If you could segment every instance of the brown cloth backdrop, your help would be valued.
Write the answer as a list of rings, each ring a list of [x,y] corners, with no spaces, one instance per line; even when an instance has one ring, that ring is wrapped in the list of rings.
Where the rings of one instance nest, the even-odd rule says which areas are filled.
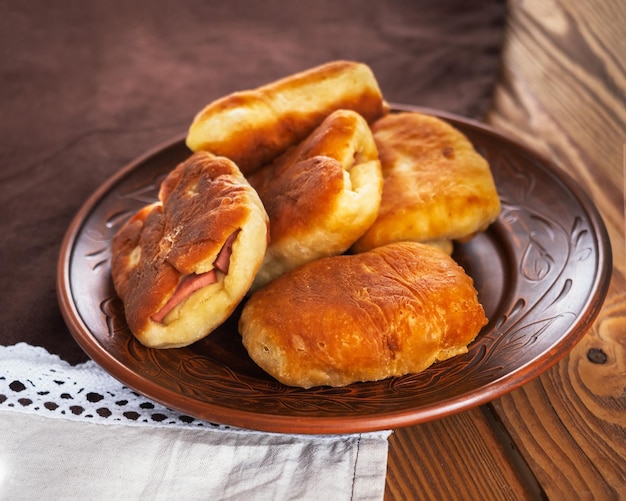
[[[187,130],[195,113],[211,100],[233,91],[254,87],[297,71],[335,59],[352,59],[370,64],[388,101],[426,106],[480,119],[489,108],[492,89],[498,74],[499,58],[506,15],[505,1],[423,0],[322,0],[210,1],[192,0],[88,1],[0,0],[0,253],[2,304],[0,316],[0,344],[11,345],[21,341],[40,346],[74,364],[88,359],[66,329],[55,294],[56,269],[61,240],[75,213],[97,187],[136,156]]]

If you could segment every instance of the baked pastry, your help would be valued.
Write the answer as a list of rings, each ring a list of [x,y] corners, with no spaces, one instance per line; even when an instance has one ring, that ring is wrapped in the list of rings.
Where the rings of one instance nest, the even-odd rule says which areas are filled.
[[[236,92],[211,102],[194,117],[186,138],[186,144],[193,151],[203,150],[231,158],[246,175],[267,164],[289,147],[303,140],[332,112],[338,109],[350,109],[359,113],[369,122],[374,121],[388,111],[388,106],[384,101],[376,79],[367,65],[350,61],[335,61],[291,75],[255,89]]]
[[[373,381],[422,371],[434,363],[464,353],[487,321],[472,280],[450,256],[435,247],[412,242],[398,242],[359,254],[335,256],[315,261],[285,274],[253,294],[243,309],[239,324],[242,341],[250,356],[260,367],[279,381],[287,385],[307,388],[320,385],[343,386],[360,381]]]
[[[174,169],[161,184],[158,201],[141,209],[123,225],[113,238],[111,270],[115,290],[123,302],[128,326],[140,342],[148,347],[165,348],[186,346],[209,334],[228,317],[248,291],[265,253],[269,231],[267,215],[257,194],[231,160],[200,151]]]
[[[489,164],[474,148],[471,142],[457,129],[445,121],[436,117],[416,112],[389,113],[371,126],[378,149],[383,172],[384,184],[380,210],[377,219],[364,235],[353,246],[353,251],[362,252],[387,243],[404,240],[432,243],[452,252],[452,241],[464,241],[487,228],[497,217],[500,211],[500,202]]]
[[[348,110],[339,110],[332,113],[324,121],[307,139],[281,156],[271,165],[261,168],[247,178],[257,191],[269,215],[271,237],[263,264],[255,279],[253,289],[260,287],[286,271],[319,258],[343,253],[361,236],[374,221],[378,213],[382,189],[382,176],[376,146],[367,122],[358,113]]]

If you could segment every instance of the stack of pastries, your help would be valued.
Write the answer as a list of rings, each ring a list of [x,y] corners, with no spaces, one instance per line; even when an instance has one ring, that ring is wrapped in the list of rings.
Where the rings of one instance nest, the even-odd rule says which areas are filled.
[[[443,120],[416,112],[392,113],[370,68],[363,63],[335,61],[289,76],[256,89],[234,93],[210,103],[194,117],[185,140],[192,153],[163,180],[158,201],[143,208],[121,227],[113,239],[111,269],[115,288],[123,303],[130,330],[146,347],[167,348],[187,346],[215,330],[242,303],[238,332],[251,358],[270,375],[286,385],[308,388],[321,385],[338,386],[419,372],[436,362],[465,352],[487,321],[472,280],[451,256],[453,241],[466,241],[489,226],[500,213],[500,202],[488,164],[462,133]]]

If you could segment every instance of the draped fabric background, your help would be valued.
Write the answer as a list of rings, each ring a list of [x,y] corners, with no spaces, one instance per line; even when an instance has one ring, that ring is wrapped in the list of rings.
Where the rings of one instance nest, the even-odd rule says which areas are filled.
[[[0,315],[0,345],[24,342],[41,347],[73,364],[88,360],[65,328],[55,297],[55,272],[61,240],[74,214],[97,187],[132,159],[187,129],[195,113],[213,99],[233,91],[254,87],[291,73],[335,59],[354,59],[370,64],[388,101],[428,106],[480,119],[489,108],[492,89],[496,79],[507,5],[502,1],[422,0],[404,1],[350,0],[292,1],[288,0],[244,1],[107,0],[50,2],[29,0],[22,2],[0,1],[0,258],[3,305]]]

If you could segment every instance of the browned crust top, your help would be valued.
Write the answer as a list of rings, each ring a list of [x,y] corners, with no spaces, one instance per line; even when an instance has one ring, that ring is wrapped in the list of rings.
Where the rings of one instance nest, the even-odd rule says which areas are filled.
[[[240,110],[245,113],[246,126],[239,127],[225,140],[214,141],[211,137],[201,148],[233,159],[244,174],[248,175],[274,159],[291,145],[296,144],[306,138],[329,114],[338,109],[349,109],[359,112],[369,123],[389,112],[389,106],[384,100],[374,76],[366,65],[351,61],[334,61],[280,79],[254,89],[235,92],[212,102],[196,115],[193,126],[234,110]],[[357,82],[338,82],[334,96],[319,94],[315,85],[326,80],[339,79],[343,75],[355,72],[367,67],[370,80]],[[318,104],[313,108],[307,104],[314,99]]]
[[[358,139],[360,115],[349,111],[341,110],[332,114],[305,140],[278,158],[274,163],[259,170],[249,177],[250,183],[257,191],[264,204],[271,222],[272,241],[277,242],[283,237],[296,238],[300,235],[306,234],[317,225],[321,225],[336,212],[337,198],[345,188],[344,179],[344,171],[350,168],[354,158],[346,159],[346,153],[352,150],[351,145]]]
[[[423,358],[436,351],[466,346],[487,322],[482,307],[478,302],[472,279],[446,254],[429,246],[410,242],[403,242],[380,247],[362,254],[337,256],[318,260],[283,275],[255,293],[245,307],[240,321],[250,335],[262,332],[285,352],[284,375],[292,382],[322,368],[326,371],[341,370],[347,382],[352,382],[350,370],[366,379],[379,379],[393,374],[396,357],[408,365],[418,366]]]

